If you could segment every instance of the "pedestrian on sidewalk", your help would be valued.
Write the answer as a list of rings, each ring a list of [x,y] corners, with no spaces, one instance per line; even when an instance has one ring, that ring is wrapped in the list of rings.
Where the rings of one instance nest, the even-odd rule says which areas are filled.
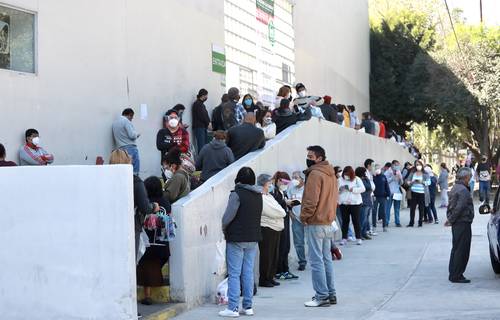
[[[208,91],[205,89],[200,89],[198,93],[196,101],[192,104],[192,123],[193,133],[195,137],[196,141],[197,151],[199,155],[204,145],[208,143],[208,130],[211,124],[208,112],[204,104],[208,98]]]
[[[429,202],[425,209],[428,222],[428,223],[432,223],[434,221],[435,224],[438,224],[439,222],[437,214],[437,210],[435,206],[435,202],[437,191],[437,179],[434,174],[432,170],[432,166],[428,164],[427,164],[424,170],[426,174],[428,174],[430,178],[430,185],[428,186],[429,194]]]
[[[391,164],[391,167],[384,172],[388,182],[390,190],[390,196],[387,202],[386,212],[386,216],[387,226],[390,222],[390,216],[391,208],[394,207],[394,211],[395,223],[396,227],[401,227],[400,220],[400,209],[401,205],[402,197],[401,185],[403,184],[403,179],[401,171],[401,167],[399,161],[393,160]]]
[[[372,221],[372,226],[374,230],[376,228],[377,216],[382,219],[383,232],[387,232],[387,228],[388,224],[386,212],[386,207],[388,204],[388,198],[390,198],[391,194],[390,188],[386,177],[379,167],[375,172],[374,181],[375,187],[374,194],[375,198],[373,210]]]
[[[481,161],[477,166],[476,171],[476,175],[479,182],[479,191],[480,201],[486,203],[484,204],[489,204],[489,197],[491,182],[491,166],[486,156],[482,156]]]
[[[118,119],[113,122],[112,127],[113,136],[116,148],[124,150],[129,154],[132,160],[133,170],[134,174],[138,176],[140,169],[140,163],[139,152],[137,146],[136,141],[140,136],[140,134],[136,132],[134,125],[132,123],[134,116],[134,111],[130,108],[126,108]]]
[[[361,193],[363,203],[362,204],[360,214],[361,232],[361,236],[363,240],[370,240],[372,239],[368,232],[370,223],[371,211],[373,206],[372,195],[373,190],[375,186],[373,182],[370,181],[366,174],[366,169],[363,167],[358,167],[355,171],[356,176],[361,179],[365,188],[365,192]]]
[[[362,245],[361,232],[360,214],[362,203],[363,203],[361,194],[366,191],[363,183],[361,179],[355,175],[354,169],[350,166],[346,166],[343,170],[343,174],[338,183],[340,208],[342,215],[342,238],[341,245],[347,245],[349,223],[351,218],[352,221],[356,239],[356,245]]]
[[[472,232],[471,234],[471,227],[474,217],[474,207],[472,198],[468,187],[472,174],[469,168],[460,168],[456,176],[457,181],[450,192],[450,198],[447,213],[447,219],[445,226],[452,226],[452,242],[453,244],[450,256],[449,267],[449,281],[456,283],[470,283],[470,280],[465,278],[463,274],[466,269],[470,254]]]
[[[414,167],[413,171],[408,179],[411,191],[410,214],[410,221],[407,227],[414,227],[416,209],[418,205],[419,215],[418,226],[422,228],[422,224],[425,212],[425,187],[430,184],[430,180],[428,175],[424,173],[423,169],[424,169],[423,163],[419,160],[417,160]]]
[[[270,193],[273,188],[272,177],[267,174],[261,174],[257,179],[257,185],[262,188],[263,210],[261,220],[261,227],[262,239],[259,243],[259,250],[260,254],[259,265],[259,286],[264,287],[271,287],[278,286],[281,284],[274,280],[277,270],[279,254],[279,248],[281,231],[284,229],[284,217],[287,215],[285,211]]]
[[[308,240],[309,260],[311,267],[313,287],[315,291],[315,295],[312,300],[305,303],[305,307],[314,307],[327,306],[337,303],[336,293],[334,283],[333,264],[331,250],[331,244],[334,235],[332,223],[335,219],[336,204],[338,199],[338,192],[337,181],[333,168],[326,159],[325,150],[320,146],[309,146],[306,163],[308,168],[305,172],[306,180],[302,202],[302,206],[300,218],[306,229],[306,236]]]
[[[305,231],[304,226],[300,220],[301,204],[296,205],[292,206],[292,214],[290,215],[292,219],[292,229],[294,246],[296,251],[299,266],[298,269],[300,271],[304,271],[307,264],[305,253]],[[287,193],[292,202],[301,203],[303,195],[304,189],[305,176],[303,172],[299,171],[292,172],[292,179]]]
[[[241,291],[243,297],[241,313],[250,316],[254,314],[252,302],[254,290],[254,265],[257,249],[258,242],[262,240],[261,227],[261,218],[263,207],[263,202],[261,188],[255,186],[256,180],[255,174],[251,168],[247,167],[242,167],[237,174],[235,181],[235,189],[230,194],[228,204],[222,219],[222,227],[226,241],[226,255],[228,274],[228,295],[229,301],[226,309],[219,312],[219,316],[226,317],[239,317],[239,299]]]
[[[440,189],[441,199],[441,203],[440,208],[444,208],[448,206],[448,188],[449,170],[446,165],[447,164],[443,162],[440,166],[441,169],[440,174],[438,178],[438,185]]]

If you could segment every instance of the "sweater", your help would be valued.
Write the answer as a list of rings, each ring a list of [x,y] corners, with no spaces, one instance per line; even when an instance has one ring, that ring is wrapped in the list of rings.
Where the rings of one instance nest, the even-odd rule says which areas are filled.
[[[50,154],[42,148],[29,144],[27,144],[20,148],[19,152],[20,164],[22,166],[38,166],[45,165],[53,163],[54,159],[53,155]]]
[[[237,184],[234,191],[230,193],[228,204],[222,219],[222,227],[224,232],[225,238],[227,242],[258,242],[262,240],[261,229],[261,218],[263,210],[263,200],[260,188],[252,185]]]
[[[181,168],[174,173],[171,179],[166,182],[164,190],[164,196],[172,203],[185,196],[189,194],[190,190],[190,181],[189,176],[185,170]]]
[[[112,131],[115,144],[117,148],[121,148],[125,146],[132,145],[136,145],[136,139],[139,137],[132,123],[129,119],[124,116],[120,116],[118,119],[113,122],[112,127]]]
[[[263,130],[264,134],[266,140],[269,140],[275,137],[276,135],[276,124],[274,123],[272,123],[263,127],[262,126],[260,123],[256,123],[256,127]]]
[[[305,172],[306,178],[302,200],[300,219],[302,223],[310,225],[331,225],[336,217],[336,212],[338,196],[337,180],[333,168],[327,160],[310,166]]]
[[[337,113],[335,109],[329,104],[323,104],[318,107],[320,108],[324,118],[328,121],[335,122],[336,124],[337,120]]]
[[[249,123],[244,123],[231,128],[227,131],[227,145],[233,152],[235,159],[237,160],[241,158],[247,154],[256,150],[264,148],[266,142],[263,131],[257,128],[253,125]]]
[[[177,146],[179,147],[182,153],[188,152],[189,148],[189,135],[188,131],[183,128],[180,125],[175,132],[172,132],[167,128],[160,129],[157,134],[156,143],[157,149],[161,152],[162,156],[167,153],[172,147]]]
[[[339,190],[339,203],[342,205],[359,205],[363,203],[361,194],[366,191],[363,181],[358,177],[353,180],[347,180],[341,177],[338,184]],[[348,190],[352,188],[352,191]]]
[[[273,230],[278,231],[282,231],[284,228],[284,219],[283,219],[286,215],[285,211],[275,199],[271,194],[263,194],[262,197],[263,203],[263,207],[261,219],[261,227],[267,227]]]
[[[203,101],[202,101],[198,99],[193,103],[192,110],[192,127],[195,128],[202,128],[207,129],[210,123],[210,120],[208,112],[205,106]]]
[[[296,124],[299,121],[303,121],[310,120],[312,116],[310,108],[307,108],[304,113],[293,113],[290,109],[286,109],[280,108],[274,113],[273,117],[273,121],[276,125],[276,134],[278,134],[289,127]]]
[[[458,181],[453,187],[449,194],[449,204],[447,210],[447,217],[448,221],[452,226],[456,223],[472,223],[474,218],[474,209],[473,200],[471,195],[470,190],[462,181]]]
[[[206,181],[213,176],[234,162],[234,157],[233,153],[229,147],[227,147],[225,142],[220,140],[214,139],[210,143],[205,145],[200,152],[196,160],[196,166],[197,170],[201,170],[201,181]]]
[[[375,197],[379,197],[386,198],[391,196],[391,192],[387,179],[385,175],[381,173],[382,174],[375,175],[373,179],[375,186],[375,188],[374,193]]]

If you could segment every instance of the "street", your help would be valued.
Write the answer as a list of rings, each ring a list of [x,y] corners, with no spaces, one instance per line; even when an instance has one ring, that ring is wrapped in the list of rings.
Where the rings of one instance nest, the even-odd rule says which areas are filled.
[[[381,232],[374,240],[365,241],[361,247],[351,243],[343,249],[344,259],[340,261],[334,261],[336,286],[338,301],[337,305],[325,308],[305,308],[303,303],[312,297],[313,293],[309,268],[302,272],[296,271],[296,265],[291,265],[291,271],[299,275],[300,279],[293,281],[281,281],[282,285],[274,288],[260,288],[254,302],[255,319],[367,319],[371,320],[408,319],[500,319],[500,277],[493,273],[489,258],[486,226],[489,216],[479,216],[477,209],[473,229],[471,257],[465,276],[473,281],[469,284],[453,284],[448,281],[448,262],[451,245],[451,229],[443,226],[445,218],[445,209],[439,209],[440,224],[425,225],[421,228],[394,228],[391,216],[391,226],[386,234]],[[223,308],[213,304],[208,304],[178,316],[178,320],[205,319],[220,319],[216,313]],[[402,224],[406,225],[409,219],[409,209],[401,211]]]

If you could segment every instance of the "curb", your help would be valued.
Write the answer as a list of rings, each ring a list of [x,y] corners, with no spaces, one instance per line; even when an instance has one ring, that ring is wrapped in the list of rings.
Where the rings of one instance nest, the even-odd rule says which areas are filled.
[[[164,309],[147,316],[146,316],[141,319],[148,320],[166,320],[171,319],[174,317],[187,310],[187,305],[184,303],[175,303],[170,305]]]

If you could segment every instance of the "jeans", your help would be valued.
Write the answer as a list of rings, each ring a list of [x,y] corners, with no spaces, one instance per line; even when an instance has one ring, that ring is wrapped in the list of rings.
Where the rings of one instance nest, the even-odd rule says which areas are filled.
[[[470,190],[472,198],[474,198],[474,191],[475,183],[474,179],[471,179],[469,183]]]
[[[395,223],[396,225],[400,225],[400,213],[401,201],[399,200],[389,199],[387,200],[386,217],[387,225],[389,225],[390,221],[390,215],[391,209],[394,205],[394,211]]]
[[[193,128],[193,133],[195,137],[196,141],[197,150],[198,154],[199,154],[204,145],[207,144],[208,140],[208,136],[207,129],[205,128]]]
[[[425,209],[426,215],[428,221],[431,222],[434,220],[436,221],[438,220],[436,207],[435,206],[435,195],[433,198],[431,195],[429,206],[428,205]]]
[[[298,258],[299,266],[306,266],[307,262],[305,254],[305,233],[304,226],[297,218],[293,217],[292,220],[292,224],[293,240],[296,252]]]
[[[133,171],[134,175],[138,175],[140,170],[140,164],[139,153],[138,149],[136,145],[127,145],[120,148],[128,153],[132,160]]]
[[[243,290],[243,308],[246,309],[252,308],[252,302],[254,286],[254,265],[257,249],[257,242],[227,242],[226,249],[226,255],[228,274],[228,296],[229,300],[228,305],[228,309],[234,311],[238,311],[240,293],[241,287]]]
[[[364,206],[364,204],[361,208],[360,214],[361,232],[361,236],[364,237],[366,236],[368,231],[369,231],[369,218],[371,215],[371,211],[372,207],[370,206]]]
[[[383,222],[383,227],[387,227],[387,220],[385,211],[386,209],[385,208],[387,204],[387,198],[385,197],[376,197],[374,203],[373,211],[372,216],[372,225],[375,229],[377,221],[377,214],[378,212],[378,216],[382,218]]]
[[[489,204],[490,183],[490,182],[491,181],[479,181],[479,192],[480,200],[481,202],[485,201],[485,203]]]
[[[312,280],[313,287],[315,291],[315,296],[317,300],[324,300],[336,295],[334,284],[333,264],[331,250],[331,242],[334,236],[333,230],[331,225],[306,225],[305,229],[308,240],[309,260],[311,266]]]

